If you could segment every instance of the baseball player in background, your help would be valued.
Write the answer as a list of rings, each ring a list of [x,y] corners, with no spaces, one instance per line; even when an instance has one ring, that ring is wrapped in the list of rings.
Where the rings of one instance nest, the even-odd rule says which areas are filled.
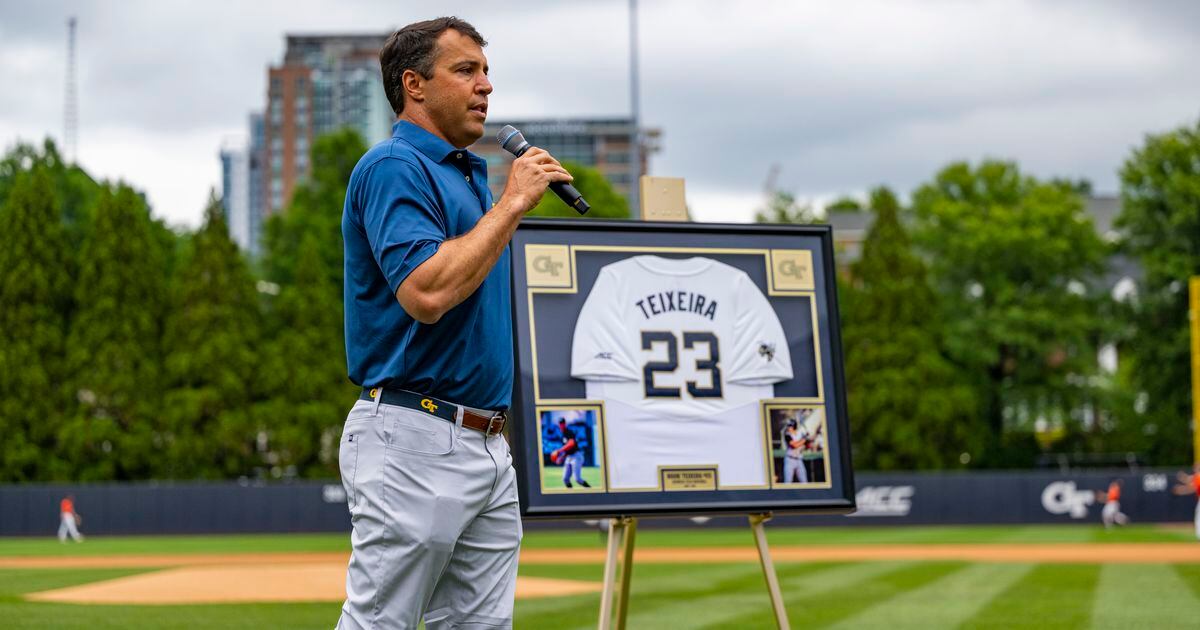
[[[1194,524],[1196,537],[1200,540],[1200,463],[1196,463],[1193,468],[1193,475],[1188,475],[1182,472],[1177,473],[1177,479],[1180,483],[1173,488],[1173,493],[1177,495],[1195,495],[1197,498],[1197,503],[1194,515]]]
[[[563,445],[552,453],[552,460],[564,466],[563,475],[563,484],[568,488],[574,487],[571,481],[572,475],[576,482],[583,487],[591,487],[582,476],[582,470],[584,462],[584,450],[585,424],[582,418],[575,415],[569,424],[566,418],[560,418],[559,424],[562,435]]]
[[[786,450],[784,460],[783,483],[808,483],[809,479],[803,460],[803,452],[806,448],[808,443],[807,428],[801,429],[800,421],[794,417],[788,420],[781,437],[783,443]]]
[[[78,522],[81,520],[75,509],[73,495],[68,495],[60,501],[60,526],[58,530],[58,537],[61,542],[65,543],[68,536],[77,542],[83,542],[83,537],[77,529]]]
[[[1120,498],[1122,483],[1121,479],[1115,479],[1110,484],[1106,492],[1096,492],[1097,501],[1103,502],[1104,506],[1101,513],[1102,521],[1106,529],[1110,529],[1114,524],[1121,525],[1127,524],[1129,520],[1127,516],[1120,511]]]

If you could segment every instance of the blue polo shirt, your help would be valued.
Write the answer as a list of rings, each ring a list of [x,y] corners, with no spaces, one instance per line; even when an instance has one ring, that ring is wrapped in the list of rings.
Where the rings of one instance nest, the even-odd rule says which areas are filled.
[[[506,409],[510,403],[513,380],[513,350],[509,278],[510,260],[507,248],[477,291],[430,326],[411,318],[396,299],[395,292],[413,270],[436,253],[442,242],[469,232],[493,203],[486,181],[486,162],[464,149],[458,149],[416,125],[401,120],[393,126],[393,137],[372,147],[359,161],[350,176],[342,219],[345,254],[345,331],[349,379],[362,387],[396,387],[483,409]]]

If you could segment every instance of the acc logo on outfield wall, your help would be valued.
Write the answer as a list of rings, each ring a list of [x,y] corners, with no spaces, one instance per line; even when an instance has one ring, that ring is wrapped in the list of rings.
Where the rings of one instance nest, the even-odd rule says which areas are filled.
[[[1081,519],[1088,516],[1088,508],[1095,500],[1094,491],[1088,490],[1079,490],[1073,481],[1052,482],[1043,490],[1041,498],[1043,507],[1050,513],[1058,515],[1067,514],[1074,519]]]
[[[912,498],[916,489],[910,485],[905,486],[869,486],[859,489],[856,495],[857,511],[849,516],[906,516],[910,513],[912,505]]]

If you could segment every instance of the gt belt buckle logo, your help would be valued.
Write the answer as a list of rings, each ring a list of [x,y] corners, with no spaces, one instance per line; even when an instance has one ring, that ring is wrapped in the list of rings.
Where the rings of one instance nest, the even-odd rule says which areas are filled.
[[[548,274],[555,277],[559,277],[559,271],[565,264],[561,261],[556,261],[552,259],[550,255],[541,255],[533,259],[533,269],[539,272]]]
[[[1061,481],[1048,484],[1041,495],[1042,506],[1051,514],[1069,514],[1072,519],[1081,519],[1086,517],[1088,513],[1088,506],[1092,505],[1095,498],[1093,491],[1078,490],[1075,481]]]
[[[421,400],[420,405],[423,409],[427,410],[431,414],[437,411],[438,406],[432,399],[426,398]]]

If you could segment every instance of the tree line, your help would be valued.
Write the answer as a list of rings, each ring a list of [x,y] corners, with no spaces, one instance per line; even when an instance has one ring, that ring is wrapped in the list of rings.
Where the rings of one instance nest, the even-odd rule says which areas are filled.
[[[0,431],[0,481],[336,477],[337,444],[345,412],[358,393],[345,376],[340,221],[348,175],[367,146],[352,130],[319,137],[312,148],[313,172],[296,189],[286,210],[265,222],[262,257],[250,261],[231,240],[218,198],[210,198],[199,229],[175,231],[153,217],[144,196],[123,182],[99,182],[62,158],[53,143],[19,144],[0,158]],[[912,193],[907,208],[886,187],[874,190],[865,204],[844,198],[835,207],[875,213],[860,257],[838,281],[855,465],[866,470],[1026,466],[1047,449],[1089,452],[1136,451],[1150,463],[1179,464],[1191,455],[1186,277],[1200,272],[1200,134],[1199,126],[1147,137],[1121,167],[1122,209],[1115,242],[1098,237],[1086,214],[1079,182],[1030,178],[1010,162],[952,163]],[[578,189],[593,203],[593,216],[628,217],[629,207],[596,170],[568,163]],[[1134,295],[1114,300],[1104,275],[1115,255],[1137,261],[1142,271]],[[789,195],[772,199],[758,220],[807,223],[818,219]],[[1104,346],[1116,346],[1121,367],[1113,374],[1099,368],[1096,355]],[[534,214],[575,217],[575,212],[547,195]]]
[[[1121,210],[1109,235],[1099,235],[1084,205],[1090,184],[1063,179],[1041,180],[1022,172],[1014,162],[951,163],[914,191],[906,208],[886,186],[874,189],[865,204],[842,198],[838,209],[874,213],[858,259],[839,278],[848,402],[854,461],[860,468],[882,470],[1033,467],[1049,453],[1082,463],[1120,465],[1130,454],[1145,465],[1180,465],[1192,459],[1187,278],[1200,274],[1200,128],[1200,124],[1146,137],[1119,168]],[[793,198],[781,194],[757,217],[761,220],[813,221]],[[1132,268],[1137,272],[1131,290],[1114,291],[1115,278]],[[1103,351],[1118,359],[1116,369],[1106,369],[1098,357]]]

